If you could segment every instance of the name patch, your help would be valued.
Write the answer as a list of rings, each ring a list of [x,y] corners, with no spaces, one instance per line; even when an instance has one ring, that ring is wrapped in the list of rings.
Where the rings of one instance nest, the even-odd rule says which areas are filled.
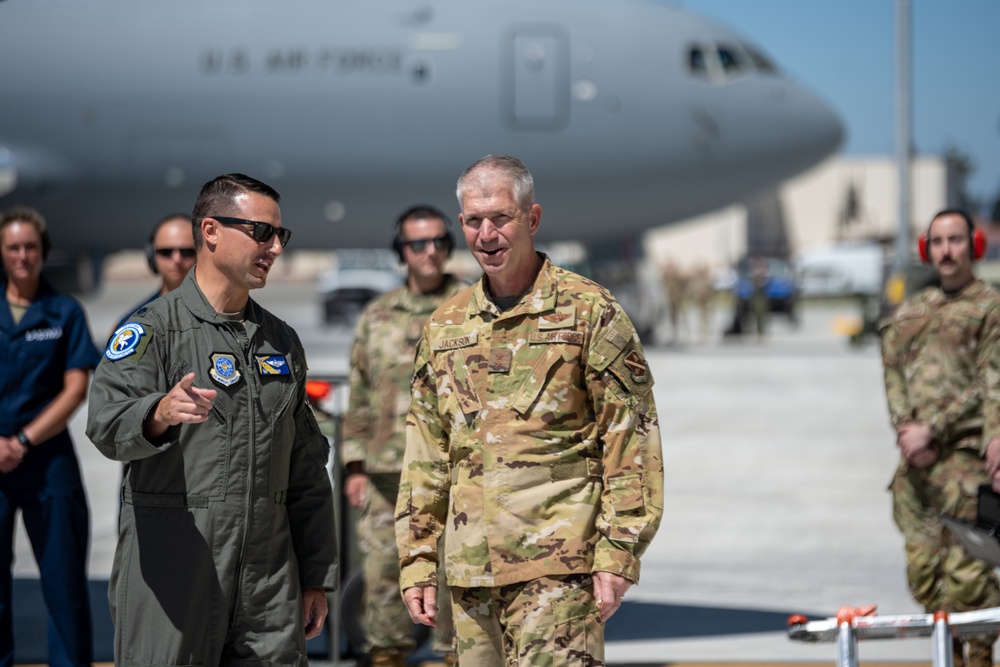
[[[433,350],[437,351],[461,348],[475,344],[478,340],[478,332],[471,332],[461,337],[436,340],[433,345]]]
[[[529,343],[533,344],[540,343],[562,343],[576,345],[582,345],[584,338],[583,332],[572,330],[553,330],[545,331],[533,332],[529,334]]]
[[[105,355],[109,360],[115,361],[131,355],[137,351],[139,344],[146,332],[142,324],[131,322],[125,324],[114,332],[106,350]]]
[[[58,339],[62,337],[63,331],[61,327],[54,327],[50,328],[30,330],[25,333],[25,338],[26,342],[53,340]]]
[[[255,355],[255,359],[258,366],[259,372],[261,376],[278,375],[289,375],[290,371],[284,355]]]

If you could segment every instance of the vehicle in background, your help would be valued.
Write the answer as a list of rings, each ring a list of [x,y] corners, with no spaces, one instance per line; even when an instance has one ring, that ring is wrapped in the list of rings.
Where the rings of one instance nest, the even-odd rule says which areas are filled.
[[[364,307],[374,297],[403,285],[403,277],[398,267],[398,259],[394,252],[388,249],[352,249],[335,251],[336,267],[322,274],[318,280],[323,308],[324,321],[328,324],[353,326]]]
[[[870,296],[879,295],[883,290],[885,266],[885,252],[879,243],[863,243],[829,246],[800,252],[796,258],[799,292],[805,297]]]

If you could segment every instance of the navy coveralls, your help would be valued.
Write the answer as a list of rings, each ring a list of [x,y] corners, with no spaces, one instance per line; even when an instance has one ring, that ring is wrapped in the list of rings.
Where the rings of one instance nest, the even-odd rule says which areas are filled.
[[[40,580],[49,615],[48,634],[49,664],[54,666],[89,665],[92,660],[92,632],[86,574],[89,534],[89,516],[78,461],[67,429],[45,442],[36,443],[13,472],[0,475],[0,658],[0,667],[14,665],[13,620],[11,594],[12,581],[13,537],[17,512],[20,508],[41,576]],[[11,437],[36,417],[63,388],[64,372],[73,369],[94,369],[101,358],[93,343],[82,307],[71,297],[58,293],[43,278],[37,294],[17,326],[13,321],[4,285],[0,283],[0,347],[4,358],[0,378],[0,434]]]

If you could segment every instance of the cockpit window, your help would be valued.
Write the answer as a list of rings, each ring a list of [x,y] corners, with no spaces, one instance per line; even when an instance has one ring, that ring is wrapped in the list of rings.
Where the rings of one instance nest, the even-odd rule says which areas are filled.
[[[734,47],[720,44],[717,48],[720,63],[724,72],[728,75],[732,75],[737,73],[742,69],[746,69],[746,64],[743,57],[743,54]]]
[[[689,68],[693,74],[700,76],[707,76],[707,68],[704,53],[700,47],[694,46],[689,50],[688,62]]]
[[[755,73],[776,73],[777,69],[770,59],[758,50],[740,42],[716,43],[706,41],[689,46],[687,53],[687,67],[692,75],[714,82],[720,83]]]
[[[750,58],[755,68],[760,72],[775,73],[777,69],[771,60],[761,52],[751,46],[744,44],[743,47]]]

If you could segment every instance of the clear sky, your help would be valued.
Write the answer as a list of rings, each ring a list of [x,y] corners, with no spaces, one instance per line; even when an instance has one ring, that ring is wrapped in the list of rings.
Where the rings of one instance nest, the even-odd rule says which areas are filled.
[[[895,113],[896,0],[677,0],[680,4],[719,20],[759,46],[774,59],[783,71],[821,95],[840,113],[847,130],[842,152],[854,155],[895,155],[894,117]],[[967,182],[968,194],[990,208],[1000,195],[1000,0],[910,0],[911,24],[912,136],[916,153],[940,154],[951,147],[971,158],[975,171]]]

